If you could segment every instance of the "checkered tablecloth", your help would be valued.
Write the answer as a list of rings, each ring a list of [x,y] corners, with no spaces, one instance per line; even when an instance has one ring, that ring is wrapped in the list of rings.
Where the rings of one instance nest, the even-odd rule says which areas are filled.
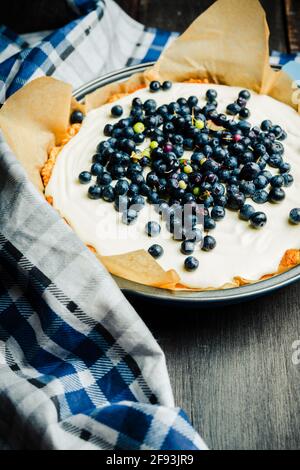
[[[206,449],[205,444],[190,424],[183,411],[175,407],[163,353],[147,328],[103,267],[58,215],[45,201],[27,179],[25,172],[8,147],[0,133],[0,449],[42,449],[191,450]],[[173,35],[146,29],[131,19],[112,0],[96,1],[72,1],[80,18],[55,32],[19,37],[3,26],[0,32],[0,78],[1,102],[33,78],[46,74],[71,82],[75,87],[111,69],[141,61],[154,60]]]
[[[205,444],[189,423],[184,413],[175,407],[163,353],[145,325],[124,297],[110,276],[51,207],[42,198],[28,180],[24,171],[0,135],[0,448],[11,449],[206,449]],[[128,65],[156,60],[162,51],[177,34],[147,28],[131,19],[111,0],[68,0],[79,18],[56,31],[19,36],[4,26],[0,26],[0,103],[32,79],[45,75],[51,75],[68,82],[75,88],[105,73]],[[272,63],[281,64],[298,57],[285,56],[273,53]]]

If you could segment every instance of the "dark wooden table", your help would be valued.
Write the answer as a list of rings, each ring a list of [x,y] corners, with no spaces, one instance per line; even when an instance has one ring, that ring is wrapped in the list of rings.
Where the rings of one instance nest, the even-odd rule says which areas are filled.
[[[300,449],[300,396],[299,391],[300,367],[292,364],[292,344],[300,338],[300,283],[263,299],[243,304],[208,310],[175,309],[134,300],[134,305],[164,349],[177,405],[185,409],[191,420],[211,449]],[[214,2],[210,0],[117,0],[135,18],[147,25],[171,30],[182,31],[206,8]],[[72,15],[65,2],[58,0],[10,0],[10,10],[2,12],[1,20],[19,32],[37,29],[50,29],[66,22]],[[300,0],[263,0],[271,31],[271,48],[285,52],[300,51]],[[25,12],[31,6],[31,15],[20,15],[21,6],[26,6]]]
[[[183,407],[211,449],[300,449],[300,367],[292,364],[292,344],[300,338],[300,283],[265,298],[243,304],[208,310],[173,309],[140,301],[134,301],[135,307],[148,325],[165,352],[177,406]],[[130,0],[118,0],[128,11],[144,24],[171,30],[183,31],[212,1],[206,0]],[[267,12],[271,33],[271,49],[287,52],[300,51],[300,1],[263,0],[263,4]]]

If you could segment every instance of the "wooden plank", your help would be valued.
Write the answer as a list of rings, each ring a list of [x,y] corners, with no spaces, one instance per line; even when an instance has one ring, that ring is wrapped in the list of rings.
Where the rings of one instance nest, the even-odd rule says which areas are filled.
[[[140,0],[140,5],[139,20],[148,26],[157,27],[163,29],[182,32],[190,25],[193,20],[214,3],[214,0],[202,0],[201,2],[194,0],[163,0]],[[261,2],[266,11],[271,32],[271,38],[270,45],[271,49],[279,50],[285,52],[287,51],[287,44],[285,20],[284,7],[283,3],[279,0],[276,3],[276,7],[274,7],[274,0],[262,0]]]
[[[1,9],[1,24],[4,24],[9,27],[14,31],[18,33],[24,33],[45,30],[49,30],[56,29],[66,24],[76,18],[77,16],[67,3],[60,0],[38,0],[10,0],[5,7]]]
[[[287,29],[289,44],[289,52],[300,52],[300,4],[299,0],[285,0],[285,4],[287,23]]]
[[[116,3],[118,3],[120,7],[121,7],[131,16],[136,19],[138,19],[139,13],[139,6],[140,0],[116,0]]]
[[[243,304],[211,309],[193,310],[183,306],[177,309],[173,307],[135,301],[134,306],[147,324],[165,352],[176,404],[184,409],[210,448],[217,449],[265,450],[288,449],[300,449],[300,400],[299,393],[300,365],[296,366],[292,361],[292,344],[300,338],[300,283],[270,296]]]

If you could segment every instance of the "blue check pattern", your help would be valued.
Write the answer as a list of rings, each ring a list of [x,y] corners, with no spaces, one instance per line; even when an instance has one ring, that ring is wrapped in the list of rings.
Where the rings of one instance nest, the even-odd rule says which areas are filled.
[[[70,4],[78,15],[77,19],[53,32],[19,36],[4,26],[0,26],[0,104],[30,80],[45,75],[50,75],[70,83],[76,88],[87,82],[113,70],[117,70],[123,67],[157,60],[164,49],[179,35],[175,32],[168,32],[145,27],[131,18],[115,4],[113,0],[68,0]],[[300,54],[284,54],[274,51],[271,57],[271,64],[283,66],[291,61],[300,62]]]
[[[207,448],[182,411],[174,406],[164,355],[148,329],[125,298],[112,279],[96,258],[30,183],[21,165],[10,151],[0,134],[0,400],[0,449],[91,449],[114,450],[197,450]]]

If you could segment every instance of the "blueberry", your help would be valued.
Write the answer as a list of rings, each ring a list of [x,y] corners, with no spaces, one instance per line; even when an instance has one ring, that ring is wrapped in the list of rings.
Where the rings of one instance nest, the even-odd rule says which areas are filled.
[[[146,114],[149,115],[154,114],[156,110],[157,106],[157,104],[155,100],[153,99],[150,99],[146,100],[143,106],[144,109]]]
[[[194,228],[194,229],[186,231],[185,236],[186,240],[189,241],[196,243],[198,243],[202,241],[203,239],[203,235],[201,230],[196,228]]]
[[[130,207],[131,207],[138,212],[139,212],[143,209],[145,205],[145,201],[144,197],[139,195],[134,195],[136,196],[133,196],[130,203]]]
[[[84,115],[81,111],[77,110],[73,111],[70,117],[70,123],[73,124],[78,123],[82,123],[83,119],[84,119]]]
[[[270,149],[271,152],[276,155],[283,155],[285,150],[283,145],[282,143],[277,141],[273,143]],[[281,163],[280,167],[282,165]]]
[[[224,207],[226,206],[228,201],[227,196],[223,195],[225,196],[221,196],[214,199],[215,205],[219,206]]]
[[[118,181],[115,186],[115,193],[118,195],[123,195],[127,194],[129,188],[129,184],[127,180],[123,179]]]
[[[266,170],[267,171],[263,171],[261,172],[261,176],[267,177],[265,178],[269,181],[267,182],[270,182],[273,176],[271,172]]]
[[[277,154],[272,154],[274,155],[271,155],[268,161],[269,166],[273,167],[274,168],[280,168],[283,162],[282,156],[281,156]]]
[[[271,130],[273,126],[273,125],[272,121],[268,120],[264,120],[266,121],[263,121],[261,125],[261,129],[265,132],[267,132]]]
[[[251,97],[251,93],[247,90],[242,90],[239,94],[239,98],[243,99],[244,100],[249,101]]]
[[[129,209],[123,213],[122,218],[122,222],[127,225],[130,225],[136,222],[138,215],[138,214],[135,210],[130,208],[131,209]]]
[[[232,210],[236,211],[242,208],[245,203],[245,199],[246,199],[243,193],[239,192],[237,192],[233,194],[229,194],[228,197],[227,207]]]
[[[292,175],[287,173],[282,175],[284,181],[284,185],[285,187],[289,187],[293,185],[294,181],[294,179]]]
[[[107,186],[105,186],[102,191],[102,197],[104,201],[109,202],[113,202],[115,199],[115,192],[113,187],[109,185]]]
[[[254,181],[254,184],[257,189],[263,189],[267,187],[269,183],[268,179],[263,175],[259,175]]]
[[[151,221],[146,224],[145,229],[146,232],[149,237],[156,237],[160,234],[161,230],[161,227],[158,222]]]
[[[135,196],[139,194],[139,186],[136,184],[132,183],[129,185],[128,194],[131,197]]]
[[[248,163],[254,162],[255,159],[254,154],[252,151],[248,150],[239,155],[239,162],[244,165]]]
[[[88,195],[90,199],[99,199],[101,198],[102,190],[100,186],[94,185],[95,186],[90,186],[88,190]]]
[[[214,230],[216,227],[216,223],[214,219],[208,216],[207,216],[205,217],[204,218],[204,230],[207,231]]]
[[[203,242],[202,250],[206,252],[212,251],[216,246],[217,244],[215,238],[211,236],[205,236]]]
[[[123,110],[122,106],[118,105],[116,105],[111,108],[111,115],[114,117],[118,117],[122,116],[123,112]]]
[[[142,100],[138,97],[137,97],[133,99],[132,102],[132,107],[134,108],[138,107],[136,108],[141,108],[143,105]]]
[[[208,196],[204,199],[204,203],[203,203],[205,208],[209,208],[213,206],[214,202],[214,200],[213,196]]]
[[[206,97],[207,101],[211,102],[216,100],[218,95],[216,90],[210,89],[206,92]]]
[[[145,181],[144,176],[140,173],[136,172],[131,175],[131,182],[135,184],[140,185],[144,183],[145,183]]]
[[[277,125],[272,127],[271,132],[275,135],[276,139],[279,139],[281,137],[283,130],[280,126]]]
[[[284,174],[285,173],[289,173],[291,170],[291,165],[287,162],[283,162],[280,166],[279,168],[280,172],[280,173]]]
[[[265,213],[261,212],[255,212],[250,218],[250,223],[252,227],[256,229],[260,229],[264,227],[266,225],[267,221],[267,217]]]
[[[154,172],[149,172],[146,178],[147,185],[151,188],[157,187],[159,183],[159,179],[156,173]]]
[[[144,141],[145,137],[143,133],[138,133],[137,135],[132,127],[128,127],[124,129],[122,134],[124,138],[133,139],[135,143],[141,143]]]
[[[142,183],[140,186],[140,194],[144,196],[149,197],[149,196],[152,192],[151,188],[145,183]]]
[[[259,190],[257,190],[252,197],[252,199],[255,203],[259,204],[263,204],[267,202],[268,200],[268,194],[265,190],[261,189]]]
[[[130,179],[131,178],[133,174],[138,173],[142,173],[143,171],[143,169],[140,164],[136,163],[130,163],[127,169],[127,175]]]
[[[223,163],[228,154],[227,150],[226,150],[220,146],[219,146],[214,149],[214,151],[213,156],[215,160],[219,163]],[[203,159],[203,156],[202,157]]]
[[[190,255],[194,253],[195,249],[195,245],[194,242],[186,240],[187,241],[183,241],[181,245],[181,253],[186,255]]]
[[[239,213],[240,220],[241,219],[245,221],[249,221],[252,215],[254,215],[255,211],[254,207],[248,204],[245,204],[241,209]]]
[[[260,166],[255,163],[248,163],[242,168],[241,173],[241,179],[243,179],[247,181],[251,181],[255,179],[259,174],[261,171]]]
[[[226,168],[230,170],[234,170],[234,169],[238,168],[238,159],[234,156],[229,156],[231,157],[226,157],[224,164]]]
[[[248,119],[251,115],[250,110],[247,108],[242,108],[239,114],[239,117],[242,119]]]
[[[272,188],[269,194],[269,201],[274,203],[278,203],[284,200],[286,195],[284,190],[280,188]]]
[[[128,198],[125,196],[117,196],[114,203],[114,208],[115,206],[116,211],[123,213],[124,211],[128,209]]]
[[[214,207],[211,212],[211,216],[213,220],[218,221],[224,219],[225,215],[225,211],[224,207],[220,206],[214,206]]]
[[[98,163],[94,163],[91,168],[91,171],[92,175],[97,176],[101,175],[104,171],[104,169],[103,165],[102,165]]]
[[[282,176],[278,175],[277,176],[273,176],[270,182],[271,186],[274,188],[281,188],[284,184],[284,178]]]
[[[251,125],[248,121],[244,120],[246,121],[240,121],[238,125],[238,127],[242,132],[244,135],[248,135],[250,133],[251,129]]]
[[[97,179],[97,183],[101,186],[107,186],[111,184],[112,180],[112,178],[110,174],[106,172],[104,172],[100,174]]]
[[[92,162],[95,163],[99,163],[103,165],[105,165],[107,163],[106,158],[102,155],[98,153],[95,153],[92,158]]]
[[[148,196],[148,202],[151,204],[157,204],[159,202],[160,198],[158,193],[154,191],[152,191]]]
[[[105,136],[110,137],[112,134],[114,128],[113,127],[111,124],[106,124],[104,128],[103,132]]]
[[[84,171],[80,173],[78,179],[79,177],[79,182],[82,184],[88,184],[91,180],[91,173],[87,171]]]
[[[291,210],[289,217],[290,222],[295,225],[299,225],[300,223],[300,208],[295,208]]]
[[[195,96],[190,96],[187,101],[190,108],[193,108],[197,106],[198,102],[198,98]]]
[[[228,105],[226,110],[227,114],[234,116],[238,115],[241,111],[241,107],[236,103],[233,103]]]
[[[155,259],[158,259],[162,257],[164,253],[164,252],[163,248],[159,245],[157,244],[153,244],[148,250],[149,254]]]
[[[225,193],[225,188],[223,184],[219,183],[214,183],[211,190],[211,194],[215,197],[219,197],[224,195]]]
[[[170,81],[164,81],[162,84],[162,89],[165,91],[167,91],[171,89],[172,87],[172,82]]]
[[[286,131],[282,130],[282,132],[280,136],[276,138],[280,141],[283,141],[287,139],[288,135]]]
[[[198,269],[199,265],[199,261],[194,257],[190,256],[185,261],[184,265],[186,270],[190,272],[196,271]]]
[[[158,92],[160,90],[161,86],[161,84],[157,81],[152,81],[149,86],[151,92]]]
[[[221,169],[223,170],[220,170],[218,174],[219,176],[220,181],[223,183],[225,183],[230,179],[231,173],[230,171],[226,169]]]

